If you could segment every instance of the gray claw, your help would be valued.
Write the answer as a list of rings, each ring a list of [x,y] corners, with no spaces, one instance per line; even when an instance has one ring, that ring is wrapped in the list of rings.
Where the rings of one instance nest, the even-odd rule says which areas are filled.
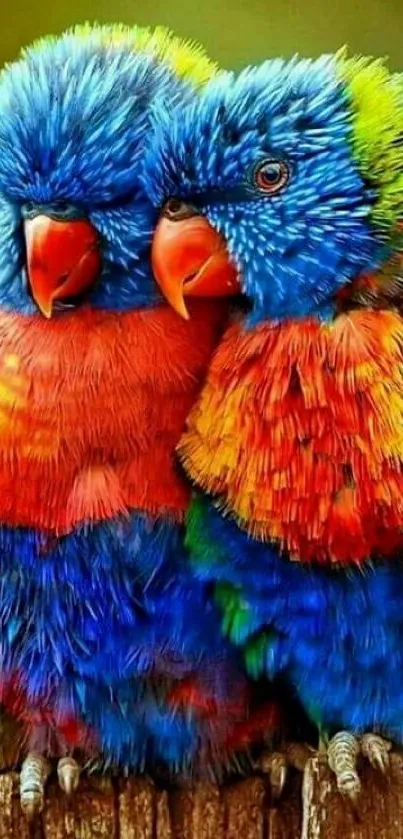
[[[47,760],[40,754],[33,752],[27,756],[21,767],[20,780],[20,797],[21,807],[28,821],[32,821],[35,817],[41,813],[44,803],[45,786],[51,770],[50,766]]]
[[[71,757],[67,757],[60,759],[57,768],[57,772],[59,784],[60,787],[66,795],[70,796],[75,792],[78,787],[80,778],[80,767],[76,761]]]
[[[285,747],[285,754],[289,765],[303,774],[307,761],[315,755],[315,749],[305,743],[291,742]]]
[[[288,771],[288,762],[286,757],[282,753],[276,752],[265,752],[260,757],[257,765],[261,771],[269,776],[272,796],[275,801],[281,797],[287,779]]]
[[[361,741],[361,749],[362,753],[368,760],[373,768],[380,771],[384,774],[386,774],[390,766],[390,757],[389,753],[391,749],[392,744],[376,734],[369,733],[362,736]]]
[[[355,802],[361,790],[361,782],[356,768],[357,760],[360,750],[360,745],[356,738],[348,732],[343,731],[336,734],[329,743],[328,750],[328,761],[330,769],[335,773],[338,790],[343,796],[347,796],[354,802]]]

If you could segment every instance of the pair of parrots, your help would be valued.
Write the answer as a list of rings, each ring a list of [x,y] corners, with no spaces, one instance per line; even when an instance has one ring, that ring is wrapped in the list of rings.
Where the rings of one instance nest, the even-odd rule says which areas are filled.
[[[66,793],[76,787],[82,762],[184,778],[219,772],[283,729],[283,709],[276,704],[276,679],[286,684],[317,728],[342,791],[355,795],[360,785],[355,763],[360,750],[378,767],[387,768],[389,741],[403,741],[403,575],[400,569],[403,535],[403,322],[400,316],[403,214],[403,81],[378,62],[335,55],[313,61],[273,60],[238,74],[219,72],[202,51],[166,33],[116,27],[83,27],[30,48],[0,76],[0,539],[1,699],[6,710],[22,724],[21,799],[28,816],[40,809],[52,760]]]

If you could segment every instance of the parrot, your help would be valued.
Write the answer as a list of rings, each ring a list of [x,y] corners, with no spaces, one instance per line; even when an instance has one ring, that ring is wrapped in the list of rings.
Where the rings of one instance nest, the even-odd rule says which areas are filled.
[[[222,636],[220,610],[188,562],[184,538],[184,516],[190,500],[190,485],[177,465],[175,451],[213,350],[227,324],[229,301],[195,301],[189,323],[180,318],[166,302],[154,278],[150,262],[151,238],[158,214],[142,186],[140,175],[153,130],[151,116],[160,98],[173,110],[195,96],[217,69],[201,48],[183,42],[166,30],[84,25],[34,43],[0,73],[0,700],[5,711],[19,724],[21,754],[20,797],[23,810],[30,819],[42,810],[47,779],[55,766],[61,788],[68,795],[77,788],[82,767],[190,778],[216,772],[260,725],[270,724],[276,711],[271,704],[259,708],[253,720],[253,691],[238,647]]]
[[[186,515],[186,542],[195,574],[209,583],[222,615],[222,633],[241,649],[248,675],[271,682],[280,673],[297,695],[316,730],[316,745],[334,772],[340,793],[355,802],[361,788],[359,756],[387,774],[391,747],[403,743],[403,309],[402,305],[403,199],[403,76],[391,72],[384,60],[349,54],[346,48],[318,58],[273,58],[237,73],[221,70],[183,111],[169,119],[163,102],[154,112],[155,132],[141,178],[160,216],[153,236],[152,263],[156,279],[171,306],[189,323],[194,300],[233,297],[236,309],[209,363],[208,372],[176,451],[193,485],[193,498]]]

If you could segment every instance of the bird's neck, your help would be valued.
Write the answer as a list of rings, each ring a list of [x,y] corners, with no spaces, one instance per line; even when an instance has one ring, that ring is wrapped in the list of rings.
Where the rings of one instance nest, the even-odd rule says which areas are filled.
[[[168,307],[122,314],[86,309],[49,321],[2,312],[0,318],[0,523],[31,527],[64,534],[81,523],[100,521],[137,509],[154,515],[165,514],[180,521],[188,500],[188,488],[176,468],[175,449],[226,317],[224,307],[205,302],[194,304],[190,322],[183,321]]]

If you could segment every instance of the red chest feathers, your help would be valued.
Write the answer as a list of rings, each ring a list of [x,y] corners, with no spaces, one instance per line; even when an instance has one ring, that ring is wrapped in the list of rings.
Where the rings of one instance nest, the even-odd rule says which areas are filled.
[[[7,524],[36,527],[64,534],[80,522],[99,521],[134,508],[153,513],[167,513],[178,519],[183,515],[189,491],[176,470],[174,451],[219,334],[225,316],[224,309],[206,302],[196,302],[190,322],[184,322],[168,307],[133,313],[118,314],[85,310],[49,322],[40,317],[27,318],[2,312],[0,318],[0,521]]]

